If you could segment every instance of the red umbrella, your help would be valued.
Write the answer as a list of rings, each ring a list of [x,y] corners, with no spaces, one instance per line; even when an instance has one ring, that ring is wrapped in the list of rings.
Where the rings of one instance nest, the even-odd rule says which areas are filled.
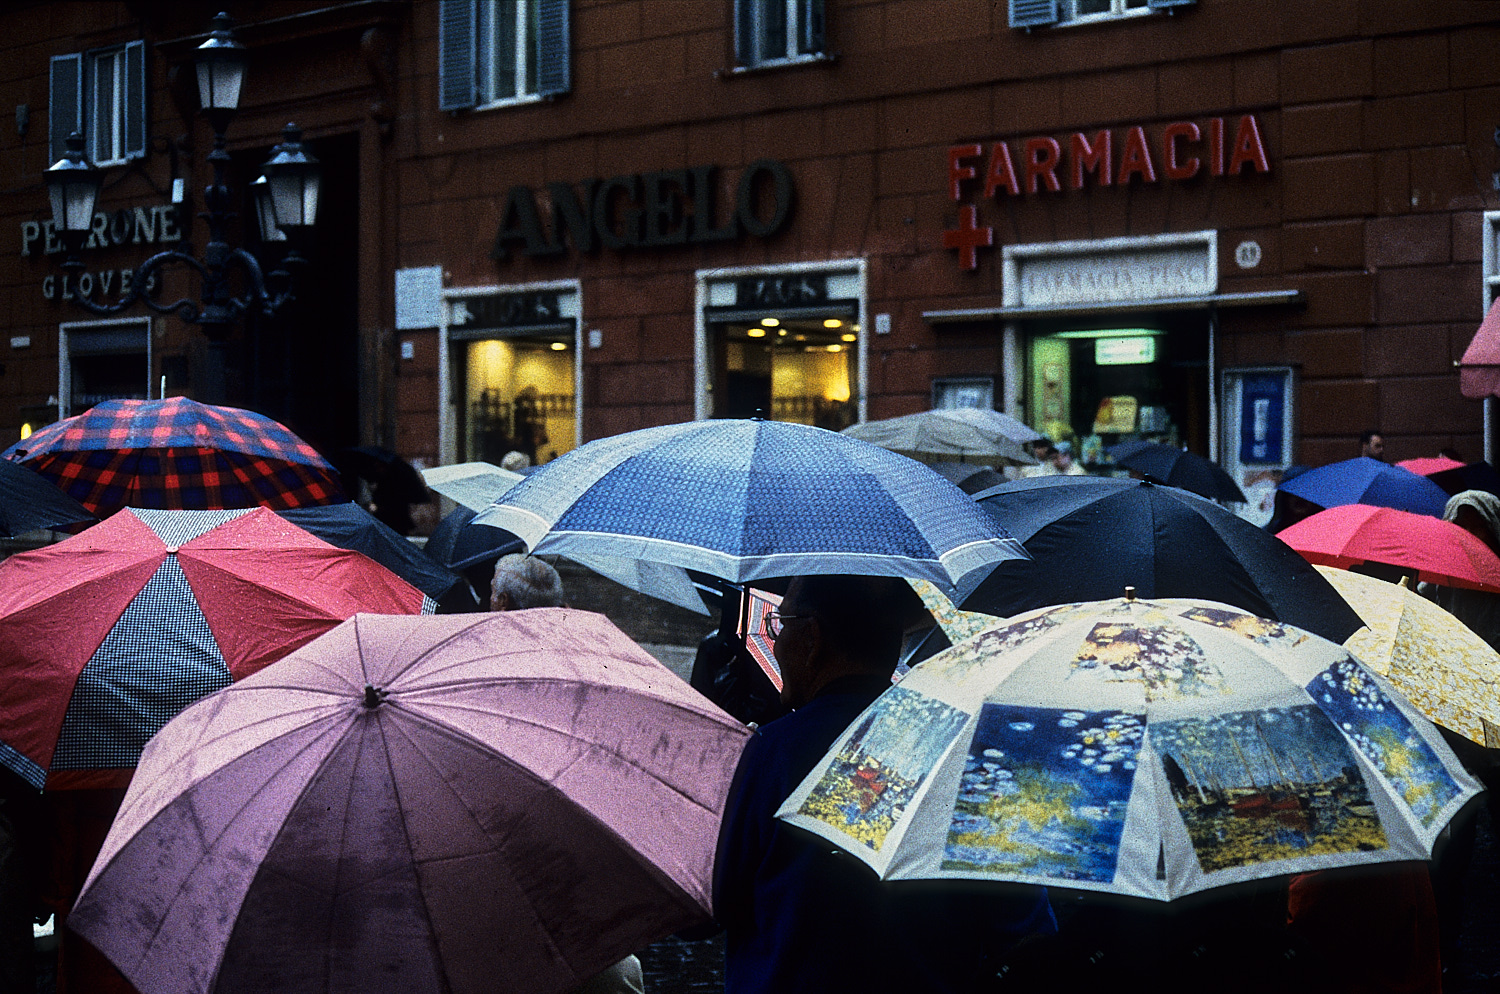
[[[358,616],[264,671],[197,703],[164,728],[151,743],[67,924],[112,960],[139,990],[170,994],[398,991],[404,994],[552,994],[570,989],[633,950],[710,917],[710,877],[724,802],[749,730],[701,697],[600,615],[558,607],[511,612],[424,618]]]
[[[264,506],[276,509],[345,502],[337,471],[316,451],[281,424],[254,412],[175,397],[158,400],[110,400],[74,417],[48,425],[8,448],[3,457],[28,465],[102,519],[125,507],[181,509],[214,509]]]
[[[1349,504],[1323,510],[1279,532],[1276,536],[1312,563],[1344,568],[1369,562],[1393,565],[1411,570],[1419,580],[1445,585],[1500,592],[1500,558],[1481,540],[1455,524],[1432,516],[1371,505]]]
[[[1431,476],[1440,472],[1463,468],[1464,463],[1445,457],[1421,457],[1398,461],[1395,465],[1422,476]]]
[[[37,787],[100,786],[129,779],[115,772],[133,769],[143,744],[168,720],[195,699],[261,669],[360,611],[415,615],[429,603],[420,592],[365,556],[329,545],[267,509],[233,511],[126,510],[66,541],[0,561],[0,761]]]

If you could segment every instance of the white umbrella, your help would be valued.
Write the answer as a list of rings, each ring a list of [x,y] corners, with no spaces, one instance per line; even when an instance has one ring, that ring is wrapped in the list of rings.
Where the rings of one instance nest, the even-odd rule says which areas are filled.
[[[843,429],[843,433],[896,452],[919,458],[938,457],[1003,465],[1035,464],[1036,460],[1025,451],[1022,444],[1044,437],[1010,415],[991,410],[963,408],[932,410],[894,418],[855,424]]]

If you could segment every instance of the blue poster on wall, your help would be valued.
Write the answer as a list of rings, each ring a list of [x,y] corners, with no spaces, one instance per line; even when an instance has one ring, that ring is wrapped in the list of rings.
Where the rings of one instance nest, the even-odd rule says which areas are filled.
[[[1239,460],[1241,464],[1281,464],[1285,461],[1283,457],[1283,413],[1286,400],[1286,377],[1280,373],[1244,376],[1241,385],[1240,443]]]

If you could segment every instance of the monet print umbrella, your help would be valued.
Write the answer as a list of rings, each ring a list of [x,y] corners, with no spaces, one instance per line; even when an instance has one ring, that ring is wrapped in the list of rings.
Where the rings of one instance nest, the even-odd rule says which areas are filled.
[[[145,742],[169,719],[197,698],[262,668],[361,610],[415,615],[429,603],[420,592],[368,558],[323,542],[267,509],[221,511],[126,510],[62,542],[0,561],[0,762],[39,788],[116,783],[91,772],[132,769]]]
[[[740,583],[760,578],[819,573],[913,576],[951,587],[1025,552],[961,490],[921,464],[857,439],[815,427],[756,419],[699,421],[649,428],[591,442],[543,466],[474,518],[476,522],[504,528],[520,536],[534,553],[593,554],[655,560]]]
[[[28,465],[102,519],[125,507],[171,509],[280,508],[346,501],[336,471],[316,451],[282,425],[254,412],[175,397],[158,400],[109,400],[83,413],[47,426],[11,446],[2,456]]]
[[[1345,649],[1308,633],[1212,601],[1126,599],[1057,606],[1018,616],[917,666],[862,714],[784,804],[777,816],[841,846],[887,879],[941,878],[1036,883],[1164,900],[1226,884],[1332,867],[1428,858],[1436,835],[1478,788],[1429,721]]]
[[[399,991],[403,994],[547,994],[568,990],[635,949],[709,917],[711,869],[725,797],[749,731],[695,692],[598,614],[547,608],[493,614],[419,618],[358,616],[267,669],[197,703],[160,732],[149,748],[67,924],[100,950],[142,991],[169,994]]]
[[[1401,583],[1390,583],[1380,579],[1320,565],[1318,569],[1362,617],[1366,625],[1344,642],[1347,648],[1392,684],[1432,721],[1487,747],[1500,747],[1500,654],[1450,613]]]

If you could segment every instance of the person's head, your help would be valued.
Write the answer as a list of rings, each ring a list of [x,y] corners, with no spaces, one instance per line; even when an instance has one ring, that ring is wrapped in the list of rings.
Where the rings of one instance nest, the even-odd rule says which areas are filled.
[[[1443,518],[1454,523],[1479,538],[1492,550],[1500,556],[1500,497],[1486,490],[1467,490],[1451,496],[1445,507]]]
[[[1064,440],[1058,442],[1055,447],[1055,451],[1052,460],[1054,464],[1061,468],[1066,468],[1073,463],[1073,450],[1071,442]]]
[[[502,469],[513,472],[520,472],[530,467],[531,459],[526,453],[516,450],[511,450],[503,456],[500,465]]]
[[[1039,463],[1045,463],[1050,461],[1055,451],[1054,444],[1050,439],[1043,437],[1032,442],[1031,449],[1033,456],[1037,459]]]
[[[844,675],[871,675],[891,677],[901,649],[910,587],[899,578],[837,575],[818,575],[793,578],[778,611],[784,620],[774,650],[783,677],[782,703],[792,709],[810,701],[825,685]]]
[[[1383,461],[1384,457],[1384,438],[1380,432],[1372,430],[1362,433],[1360,438],[1361,450],[1361,455]]]
[[[520,553],[502,556],[497,562],[491,583],[491,595],[490,606],[492,611],[518,610],[541,607],[564,607],[564,593],[561,579],[556,569],[542,560]]]

